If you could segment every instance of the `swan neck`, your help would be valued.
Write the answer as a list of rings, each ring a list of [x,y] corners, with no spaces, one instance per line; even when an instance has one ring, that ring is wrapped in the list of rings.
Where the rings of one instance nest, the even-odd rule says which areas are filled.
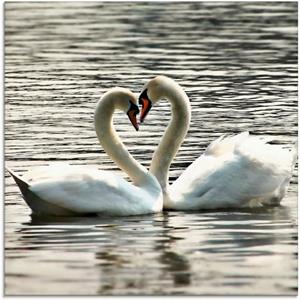
[[[150,172],[157,178],[162,188],[163,192],[167,193],[168,188],[169,170],[172,160],[176,155],[180,146],[181,146],[189,128],[191,113],[190,102],[188,97],[184,91],[177,83],[174,83],[165,87],[166,97],[171,104],[172,113],[171,120],[160,142],[158,147],[154,153],[153,156],[150,168]]]
[[[104,150],[117,165],[128,175],[135,185],[143,185],[144,183],[149,181],[149,174],[146,168],[139,164],[131,155],[125,147],[115,130],[113,124],[113,114],[115,110],[114,103],[113,99],[109,99],[112,98],[104,95],[102,99],[98,102],[95,113],[94,118],[94,123],[96,132],[98,139]]]

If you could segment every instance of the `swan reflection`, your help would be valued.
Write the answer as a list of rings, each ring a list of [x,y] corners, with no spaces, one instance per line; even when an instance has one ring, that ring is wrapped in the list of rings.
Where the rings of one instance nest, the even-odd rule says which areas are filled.
[[[35,264],[31,269],[25,268],[11,256],[7,256],[8,264],[13,263],[16,272],[29,278],[39,276],[39,280],[49,280],[53,291],[63,290],[67,285],[76,286],[76,282],[83,282],[79,288],[86,290],[86,286],[90,286],[90,293],[103,295],[146,294],[198,294],[212,293],[217,285],[222,287],[222,293],[231,289],[234,281],[245,294],[252,292],[252,285],[257,279],[257,269],[260,269],[260,281],[265,285],[274,288],[273,282],[289,282],[289,269],[297,267],[294,258],[297,252],[297,233],[290,221],[290,209],[286,206],[253,211],[249,210],[241,211],[220,211],[196,213],[185,213],[173,211],[139,217],[110,218],[88,217],[60,218],[54,217],[46,219],[34,216],[16,232],[17,240],[7,240],[7,250],[23,251],[22,261],[26,262],[32,258],[26,254],[29,250],[35,252]],[[286,255],[284,265],[280,260],[279,250]],[[49,272],[44,272],[42,267],[45,263],[50,267]],[[85,283],[82,273],[88,274],[89,282]]]

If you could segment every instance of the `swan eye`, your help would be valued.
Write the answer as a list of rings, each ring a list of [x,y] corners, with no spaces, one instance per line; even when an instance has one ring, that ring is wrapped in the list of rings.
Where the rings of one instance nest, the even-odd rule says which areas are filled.
[[[150,110],[152,106],[152,103],[147,94],[147,89],[145,89],[142,93],[139,98],[139,104],[142,105],[142,109],[140,118],[140,122],[142,123],[146,117]]]
[[[130,100],[130,105],[129,109],[127,113],[129,119],[136,130],[137,132],[139,128],[139,126],[137,122],[136,116],[139,112],[139,109],[137,105],[135,104]]]

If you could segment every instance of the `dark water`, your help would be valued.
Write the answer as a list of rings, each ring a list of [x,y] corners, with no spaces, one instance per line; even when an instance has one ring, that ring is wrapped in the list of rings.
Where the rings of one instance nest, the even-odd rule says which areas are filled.
[[[232,134],[247,130],[259,136],[271,136],[275,142],[292,146],[297,136],[297,2],[200,2],[170,3],[150,2],[140,3],[62,2],[5,3],[5,146],[6,164],[21,175],[31,168],[55,161],[65,161],[73,164],[91,165],[121,173],[100,147],[93,128],[93,114],[96,102],[107,89],[116,86],[127,87],[138,94],[146,81],[158,74],[170,75],[184,87],[192,102],[192,120],[189,133],[172,166],[171,180],[175,179],[193,160],[201,154],[209,142],[223,134]],[[57,218],[41,219],[32,217],[12,179],[5,174],[5,295],[129,295],[133,294],[232,295],[296,295],[297,289],[297,169],[281,207],[246,211],[215,211],[203,213],[165,212],[156,215],[120,218]],[[138,134],[120,112],[116,117],[116,127],[133,155],[145,165],[149,167],[151,156],[170,117],[169,105],[165,101],[154,108]]]

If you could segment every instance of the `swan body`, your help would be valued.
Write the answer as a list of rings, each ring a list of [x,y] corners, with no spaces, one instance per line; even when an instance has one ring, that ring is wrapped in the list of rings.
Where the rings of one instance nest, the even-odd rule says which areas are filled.
[[[127,151],[112,126],[112,114],[115,109],[120,109],[126,111],[133,125],[137,126],[135,117],[138,110],[135,97],[130,91],[119,88],[115,88],[105,94],[98,103],[95,114],[95,127],[100,142],[104,149],[129,176],[134,184],[128,182],[118,175],[108,171],[101,171],[95,168],[70,165],[66,163],[55,163],[48,166],[38,168],[28,173],[21,178],[12,171],[8,169],[19,187],[26,202],[34,213],[56,215],[99,214],[122,216],[154,213],[162,210],[162,194],[160,186],[155,177],[148,172],[145,168],[137,163]]]
[[[207,209],[248,207],[267,205],[278,205],[286,192],[291,176],[294,163],[296,157],[289,150],[281,148],[280,146],[267,144],[263,141],[250,136],[247,131],[233,137],[221,138],[213,142],[199,158],[195,160],[169,188],[169,197],[172,201],[166,200],[165,206],[178,209]]]
[[[189,128],[190,116],[190,104],[187,96],[179,85],[171,79],[164,76],[158,76],[146,84],[140,98],[140,103],[143,107],[141,115],[142,122],[153,104],[162,98],[166,98],[171,102],[172,112],[172,119],[152,159],[150,170],[158,179],[162,187],[164,195],[164,208],[183,210],[194,210],[249,207],[267,205],[278,205],[284,196],[290,181],[296,160],[297,149],[289,150],[279,145],[271,145],[260,139],[252,136],[245,132],[232,137],[221,137],[211,143],[203,154],[190,165],[171,186],[168,182],[168,172],[172,159],[176,154]]]

